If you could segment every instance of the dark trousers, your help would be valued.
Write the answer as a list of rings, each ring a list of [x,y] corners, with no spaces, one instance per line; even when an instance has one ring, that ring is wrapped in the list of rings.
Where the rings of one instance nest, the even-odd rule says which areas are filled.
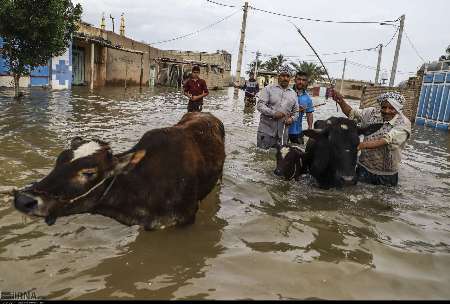
[[[188,104],[187,108],[188,112],[201,112],[202,110],[202,102],[195,102],[189,101]]]
[[[356,169],[356,171],[358,182],[362,182],[376,185],[397,186],[398,184],[398,173],[391,175],[378,175],[370,173],[368,170],[363,167],[359,165],[358,165]]]

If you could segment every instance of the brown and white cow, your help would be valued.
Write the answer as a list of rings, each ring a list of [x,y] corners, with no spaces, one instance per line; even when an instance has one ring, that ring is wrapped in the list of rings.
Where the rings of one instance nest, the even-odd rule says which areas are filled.
[[[225,134],[222,122],[210,113],[186,113],[177,124],[171,127],[156,129],[146,132],[137,144],[128,151],[114,155],[109,145],[105,142],[98,140],[84,140],[78,137],[72,140],[70,149],[63,151],[58,157],[54,168],[45,178],[25,189],[14,192],[14,204],[17,210],[29,215],[44,217],[48,225],[53,225],[58,217],[82,213],[99,214],[113,218],[126,225],[140,225],[148,230],[192,223],[195,219],[198,204],[213,188],[221,176],[225,158],[224,141]]]

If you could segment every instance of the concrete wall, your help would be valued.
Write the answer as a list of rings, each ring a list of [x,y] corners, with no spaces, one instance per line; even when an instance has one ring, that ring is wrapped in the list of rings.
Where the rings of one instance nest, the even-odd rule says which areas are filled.
[[[14,80],[12,76],[0,76],[0,87],[14,87]],[[28,76],[23,76],[25,77],[21,77],[19,81],[19,87],[29,87],[30,83],[30,77]]]
[[[200,67],[200,77],[206,81],[208,88],[212,89],[228,87],[231,83],[231,54],[225,51],[219,51],[214,53],[183,51],[176,51],[170,50],[168,51],[162,51],[162,57],[165,57],[180,60],[201,62],[210,66],[204,67]],[[183,65],[183,71],[191,71],[193,65],[187,64]]]
[[[160,51],[153,48],[145,44],[133,40],[107,30],[107,39],[111,41],[113,45],[119,45],[123,48],[144,52],[142,55],[109,48],[107,51],[106,68],[106,85],[124,85],[125,79],[127,79],[127,85],[139,85],[141,70],[141,56],[142,58],[142,62],[143,76],[142,81],[143,85],[148,85],[149,75],[149,68],[151,61],[159,55],[160,55]]]
[[[376,99],[380,94],[388,92],[396,92],[402,94],[405,98],[405,102],[403,110],[404,115],[409,118],[411,122],[414,122],[417,110],[420,92],[420,85],[416,84],[421,82],[419,81],[413,85],[415,86],[405,88],[391,87],[375,86],[377,87],[367,87],[364,93],[361,98],[360,108],[364,108],[373,106],[380,107]]]

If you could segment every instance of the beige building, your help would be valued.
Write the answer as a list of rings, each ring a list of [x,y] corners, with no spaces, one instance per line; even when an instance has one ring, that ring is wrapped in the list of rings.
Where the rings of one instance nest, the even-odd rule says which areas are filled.
[[[167,51],[158,49],[146,44],[116,33],[98,28],[82,22],[74,37],[72,47],[72,85],[88,85],[95,87],[108,85],[125,86],[147,85],[152,86],[157,85],[180,86],[194,64],[201,66],[201,77],[205,79],[209,88],[222,88],[230,85],[231,79],[231,54],[225,51],[218,51],[214,53],[179,51]]]
[[[356,99],[361,99],[363,92],[365,88],[374,86],[375,85],[371,82],[364,81],[360,80],[344,79],[342,89],[342,94],[345,98]],[[335,84],[335,89],[340,92],[341,84],[341,79],[336,79]]]

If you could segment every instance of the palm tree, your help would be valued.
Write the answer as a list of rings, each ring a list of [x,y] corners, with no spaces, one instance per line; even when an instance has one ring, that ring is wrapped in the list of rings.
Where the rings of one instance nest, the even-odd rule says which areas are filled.
[[[310,62],[302,61],[297,62],[299,63],[292,62],[290,63],[293,68],[296,72],[305,72],[310,81],[310,85],[317,81],[321,81],[324,80],[324,75],[326,75],[324,68],[314,63]]]
[[[246,74],[249,75],[249,74],[254,72],[255,70],[255,66],[256,60],[252,61],[249,65],[248,63],[248,66]],[[258,62],[258,70],[262,70],[264,69],[264,65],[262,61],[258,59],[257,64]]]
[[[264,63],[264,66],[267,71],[271,72],[275,72],[279,71],[280,68],[284,66],[287,61],[287,60],[281,53],[280,55],[273,57],[272,57]]]

